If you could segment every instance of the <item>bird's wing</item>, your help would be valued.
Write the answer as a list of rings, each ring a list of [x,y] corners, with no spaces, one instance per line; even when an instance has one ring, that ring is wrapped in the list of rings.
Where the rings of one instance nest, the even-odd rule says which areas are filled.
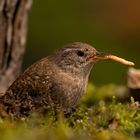
[[[18,115],[29,115],[29,113],[33,110],[47,105],[45,104],[50,101],[49,95],[52,85],[51,79],[52,80],[51,76],[52,74],[50,70],[46,71],[42,70],[42,69],[35,65],[35,67],[33,66],[30,67],[20,76],[15,81],[9,88],[6,93],[3,97],[3,103],[7,109],[8,113],[11,113],[17,116]]]

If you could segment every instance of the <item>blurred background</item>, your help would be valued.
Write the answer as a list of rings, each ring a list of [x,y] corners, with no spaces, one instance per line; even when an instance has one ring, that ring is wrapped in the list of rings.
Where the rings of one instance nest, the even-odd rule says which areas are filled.
[[[98,0],[73,0],[69,1],[63,0],[34,0],[33,3],[32,9],[30,13],[29,22],[27,44],[27,48],[26,53],[24,59],[24,63],[23,67],[24,69],[33,63],[37,60],[50,54],[53,50],[61,47],[68,43],[77,41],[84,42],[88,43],[92,45],[98,50],[104,52],[112,53],[119,56],[135,62],[136,64],[136,68],[140,68],[140,30],[140,1],[138,0],[130,1],[132,0],[119,0],[115,1],[109,0],[104,1]],[[97,85],[102,84],[114,83],[119,84],[125,84],[126,80],[128,67],[115,62],[109,61],[103,61],[96,64],[96,65],[93,69],[90,77],[90,81]]]

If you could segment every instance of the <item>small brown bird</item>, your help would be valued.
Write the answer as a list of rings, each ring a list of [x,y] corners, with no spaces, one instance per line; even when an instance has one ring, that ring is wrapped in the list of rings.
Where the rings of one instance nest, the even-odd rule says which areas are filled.
[[[109,59],[113,59],[122,63],[122,59],[118,58],[114,58],[114,56],[107,54],[101,53],[91,46],[85,43],[75,42],[77,43],[68,44],[63,48],[58,50],[51,55],[38,61],[25,70],[23,74],[21,74],[9,88],[5,94],[1,99],[1,104],[4,110],[8,116],[15,117],[24,117],[29,115],[33,112],[37,112],[42,111],[49,107],[53,109],[57,112],[61,111],[65,113],[69,113],[76,105],[82,96],[86,89],[90,72],[94,64],[99,60]],[[133,65],[133,63],[123,60],[127,65]]]

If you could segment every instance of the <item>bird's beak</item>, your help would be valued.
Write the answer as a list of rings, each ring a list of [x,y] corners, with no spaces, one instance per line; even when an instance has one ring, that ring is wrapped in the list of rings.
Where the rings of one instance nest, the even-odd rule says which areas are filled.
[[[110,54],[109,54],[101,52],[97,52],[96,54],[92,55],[86,59],[88,60],[86,61],[91,61],[95,60],[96,61],[103,60],[107,60],[108,58],[108,56],[112,55]]]
[[[121,63],[127,65],[132,66],[136,65],[132,62],[128,61],[124,59],[114,55],[101,52],[97,52],[96,55],[91,56],[86,60],[92,60],[90,61],[96,60],[94,61],[105,60],[113,60]]]
[[[95,56],[94,55],[94,60],[107,60],[109,55],[112,55],[110,54],[109,54],[101,52],[97,52]]]

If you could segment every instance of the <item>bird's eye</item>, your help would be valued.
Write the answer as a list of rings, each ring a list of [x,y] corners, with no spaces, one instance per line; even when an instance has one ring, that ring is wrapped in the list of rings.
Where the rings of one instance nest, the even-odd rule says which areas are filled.
[[[85,53],[83,51],[79,50],[77,51],[77,55],[81,57],[85,55]]]

